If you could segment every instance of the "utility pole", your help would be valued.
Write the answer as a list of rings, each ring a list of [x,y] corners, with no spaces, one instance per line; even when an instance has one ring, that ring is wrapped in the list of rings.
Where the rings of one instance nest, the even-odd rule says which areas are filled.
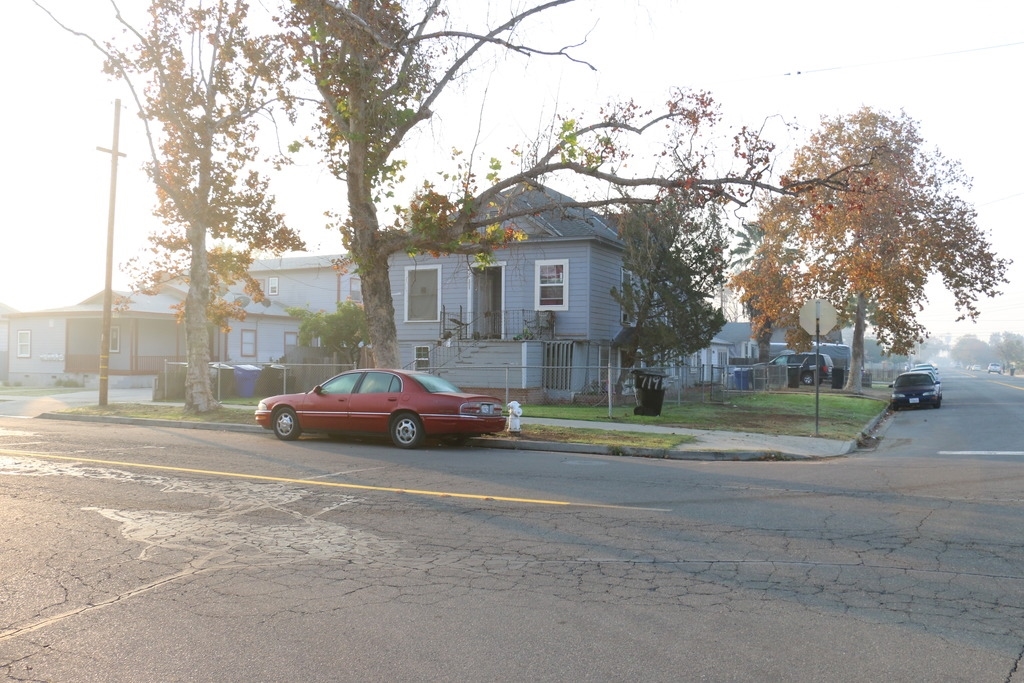
[[[119,150],[119,130],[121,99],[115,99],[113,137],[112,147],[108,149],[97,146],[97,150],[111,154],[111,163],[105,271],[105,285],[103,303],[103,313],[101,329],[99,375],[99,406],[104,407],[108,402],[109,368],[109,359],[112,323],[112,306],[113,298],[112,281],[114,229],[118,159],[124,156]]]

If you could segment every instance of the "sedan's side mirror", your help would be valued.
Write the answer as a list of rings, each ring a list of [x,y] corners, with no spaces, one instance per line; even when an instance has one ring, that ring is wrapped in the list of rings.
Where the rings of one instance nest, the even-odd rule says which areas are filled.
[[[321,385],[317,385],[313,388],[312,392],[317,395],[322,395],[323,393],[323,388]]]

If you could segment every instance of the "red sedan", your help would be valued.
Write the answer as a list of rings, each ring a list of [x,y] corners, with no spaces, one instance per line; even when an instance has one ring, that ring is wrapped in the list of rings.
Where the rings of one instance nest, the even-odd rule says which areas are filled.
[[[345,434],[388,435],[399,448],[416,448],[428,437],[444,437],[463,442],[470,437],[502,431],[505,427],[501,401],[493,396],[465,393],[446,380],[428,373],[385,369],[365,369],[345,372],[326,381],[306,393],[278,395],[261,400],[255,413],[256,422],[283,440],[295,440],[305,431]]]

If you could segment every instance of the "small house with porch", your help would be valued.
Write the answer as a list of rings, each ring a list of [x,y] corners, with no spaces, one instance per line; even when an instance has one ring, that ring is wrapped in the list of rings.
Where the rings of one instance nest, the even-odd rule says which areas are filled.
[[[610,221],[590,209],[573,207],[571,199],[545,186],[522,184],[504,193],[505,212],[525,214],[507,221],[504,226],[522,231],[527,238],[494,252],[492,262],[480,266],[471,255],[442,256],[395,254],[389,268],[396,314],[397,334],[403,365],[440,374],[460,386],[495,389],[504,387],[517,398],[571,399],[577,393],[601,393],[610,366],[616,373],[620,363],[614,341],[624,327],[623,311],[609,292],[621,284],[624,245]]]

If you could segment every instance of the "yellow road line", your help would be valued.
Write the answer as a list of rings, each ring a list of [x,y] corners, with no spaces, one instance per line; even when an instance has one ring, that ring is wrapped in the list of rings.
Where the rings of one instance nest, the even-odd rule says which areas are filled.
[[[441,497],[486,501],[531,504],[555,506],[573,506],[595,508],[630,509],[639,509],[634,507],[601,504],[579,503],[564,501],[460,493],[375,486],[261,475],[129,462],[57,455],[49,453],[0,449],[0,455],[37,457],[110,466],[138,468],[187,474],[192,474],[311,486]]]
[[[1015,389],[1024,391],[1024,386],[1019,385],[1009,384],[1004,382],[993,380],[993,383],[1003,386]]]

